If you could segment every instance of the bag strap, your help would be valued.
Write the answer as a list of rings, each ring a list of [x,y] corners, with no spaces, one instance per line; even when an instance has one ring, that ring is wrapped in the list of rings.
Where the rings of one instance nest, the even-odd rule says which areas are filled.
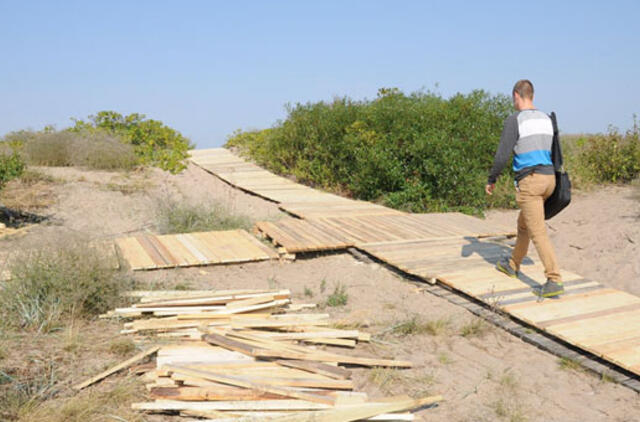
[[[555,112],[551,112],[550,117],[552,122],[553,130],[552,155],[552,160],[554,167],[556,171],[563,171],[563,159],[560,142],[556,115]]]

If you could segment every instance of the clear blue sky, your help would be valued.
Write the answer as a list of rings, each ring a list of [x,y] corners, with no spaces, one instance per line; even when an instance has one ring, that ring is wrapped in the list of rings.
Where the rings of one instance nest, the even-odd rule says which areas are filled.
[[[41,129],[45,124],[68,127],[71,117],[82,117],[106,109],[123,113],[140,112],[182,131],[201,147],[220,146],[234,129],[266,128],[285,116],[283,104],[323,100],[346,94],[356,99],[374,98],[379,87],[398,87],[406,92],[436,87],[444,96],[479,88],[495,93],[508,93],[516,79],[530,78],[535,84],[537,107],[558,112],[561,129],[567,132],[600,132],[611,123],[623,129],[631,127],[633,113],[640,113],[640,1],[495,1],[276,1],[133,1],[0,1],[0,134],[24,128]]]

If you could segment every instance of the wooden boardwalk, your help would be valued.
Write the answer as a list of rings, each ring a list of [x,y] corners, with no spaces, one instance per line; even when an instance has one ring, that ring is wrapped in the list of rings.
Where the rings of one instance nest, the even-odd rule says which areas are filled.
[[[288,253],[344,249],[350,247],[373,243],[403,242],[409,240],[472,236],[479,237],[509,235],[513,235],[513,228],[493,223],[459,213],[432,213],[434,214],[370,215],[350,217],[320,217],[304,220],[292,218],[280,220],[276,222],[260,222],[255,225],[264,235],[272,239],[275,243],[284,247]]]
[[[363,201],[353,200],[317,190],[294,182],[286,178],[278,176],[242,159],[224,148],[214,148],[212,149],[192,150],[190,160],[195,164],[230,184],[243,190],[257,195],[280,204],[281,209],[302,218],[309,218],[321,215],[326,216],[379,215],[386,214],[405,214],[400,211]]]
[[[438,281],[456,290],[463,292],[524,322],[636,374],[640,374],[640,297],[610,288],[567,271],[562,271],[566,294],[557,299],[539,300],[532,292],[545,282],[544,270],[540,264],[534,264],[529,258],[518,279],[509,277],[495,270],[494,265],[501,256],[508,256],[511,249],[499,243],[468,237],[462,238],[425,240],[360,246],[361,250],[405,272],[427,280]]]
[[[167,235],[141,235],[117,239],[116,244],[121,255],[129,264],[132,270],[144,270],[216,264],[238,263],[279,258],[277,253],[243,230],[232,230],[230,231],[207,232]]]
[[[541,301],[532,293],[545,282],[544,269],[527,257],[519,278],[511,278],[495,270],[494,265],[499,258],[510,254],[510,247],[483,237],[512,234],[515,227],[505,227],[457,213],[412,215],[314,190],[270,173],[244,161],[223,149],[193,151],[192,161],[231,184],[240,188],[280,203],[281,208],[305,220],[290,218],[275,222],[260,222],[257,228],[291,253],[355,247],[403,271],[432,283],[438,282],[483,302],[491,309],[498,309],[517,319],[573,346],[589,352],[634,374],[640,375],[640,298],[562,270],[566,292],[561,298]]]

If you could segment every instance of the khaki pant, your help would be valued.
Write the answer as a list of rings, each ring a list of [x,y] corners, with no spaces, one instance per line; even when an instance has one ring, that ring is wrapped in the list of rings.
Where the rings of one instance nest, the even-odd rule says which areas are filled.
[[[532,173],[519,181],[516,196],[516,201],[520,208],[518,222],[516,244],[511,256],[510,265],[518,271],[522,261],[527,253],[530,240],[534,243],[539,256],[544,266],[546,278],[558,282],[562,282],[554,250],[547,233],[544,217],[544,200],[553,193],[555,186],[555,176],[536,173]]]

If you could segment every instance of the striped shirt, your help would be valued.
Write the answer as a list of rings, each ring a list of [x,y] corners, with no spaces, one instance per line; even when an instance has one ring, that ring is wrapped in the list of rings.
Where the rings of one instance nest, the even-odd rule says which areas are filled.
[[[513,170],[518,180],[535,171],[544,174],[554,174],[551,152],[553,139],[553,126],[550,117],[543,112],[536,109],[527,109],[512,114],[506,119],[498,148],[496,152],[493,165],[488,180],[490,184],[495,183],[513,152]]]

